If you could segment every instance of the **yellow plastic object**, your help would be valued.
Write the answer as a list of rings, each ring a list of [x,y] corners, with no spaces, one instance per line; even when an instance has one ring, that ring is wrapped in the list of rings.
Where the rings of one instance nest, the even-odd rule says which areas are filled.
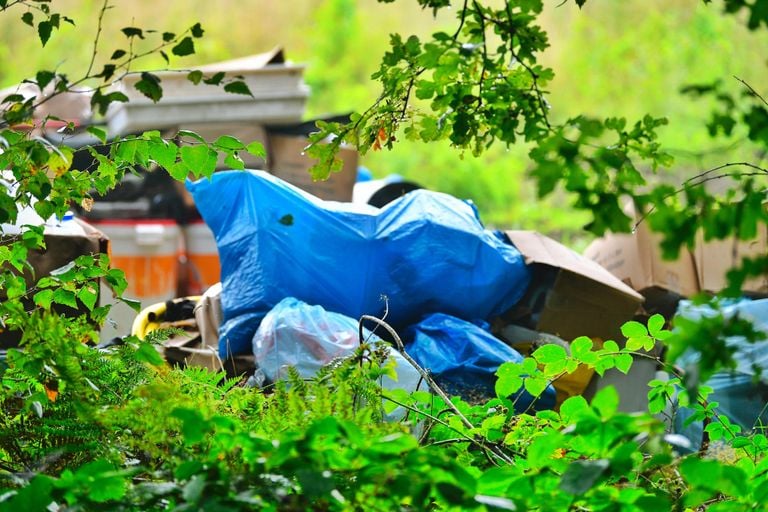
[[[149,332],[156,330],[159,326],[159,321],[165,313],[166,309],[166,304],[164,302],[154,304],[143,309],[134,320],[132,325],[131,334],[143,340]],[[150,317],[154,314],[154,321],[150,321]]]
[[[154,304],[143,309],[134,320],[132,325],[131,334],[143,340],[150,332],[159,328],[164,321],[164,317],[167,307],[165,302]],[[189,296],[173,299],[173,302],[186,300],[190,300],[196,303],[201,300],[202,296]]]

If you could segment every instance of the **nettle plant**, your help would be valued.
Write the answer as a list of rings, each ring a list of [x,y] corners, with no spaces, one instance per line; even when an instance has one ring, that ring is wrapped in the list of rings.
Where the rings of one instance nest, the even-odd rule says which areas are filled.
[[[432,392],[383,391],[378,378],[396,375],[377,348],[363,344],[354,356],[304,382],[295,372],[269,390],[255,390],[199,369],[166,368],[152,345],[162,334],[143,342],[133,339],[112,353],[89,348],[107,311],[96,301],[96,279],[106,280],[118,296],[125,288],[125,277],[102,256],[83,256],[47,277],[30,276],[27,255],[45,244],[42,226],[29,226],[19,235],[3,237],[0,287],[6,298],[0,305],[4,328],[21,333],[21,341],[0,364],[2,415],[0,438],[0,510],[134,510],[138,509],[287,510],[737,510],[766,508],[766,436],[759,431],[743,432],[718,412],[705,387],[694,388],[668,363],[669,380],[650,382],[648,413],[620,413],[618,393],[609,386],[589,401],[580,396],[567,399],[557,411],[514,413],[513,395],[522,388],[536,397],[550,384],[582,367],[626,372],[656,344],[668,344],[672,361],[688,347],[706,353],[702,332],[719,339],[747,328],[722,319],[668,331],[660,316],[624,325],[625,343],[577,338],[568,347],[542,345],[520,364],[506,363],[498,370],[495,398],[477,405],[446,396],[424,372]],[[545,196],[560,185],[577,195],[576,206],[596,212],[592,230],[630,226],[617,204],[623,195],[634,195],[640,211],[659,198],[654,212],[647,213],[650,224],[667,229],[678,248],[697,225],[724,235],[733,221],[749,233],[766,218],[755,197],[765,193],[750,176],[744,176],[742,194],[709,203],[701,187],[688,186],[678,195],[660,187],[649,191],[634,158],[665,166],[669,161],[656,142],[655,129],[665,121],[648,117],[636,123],[580,117],[555,126],[549,119],[545,88],[553,73],[537,64],[537,54],[547,46],[546,33],[535,23],[543,4],[535,0],[501,2],[500,6],[474,0],[459,5],[457,31],[425,41],[395,36],[376,77],[385,85],[381,98],[349,125],[320,124],[317,141],[338,137],[311,150],[324,158],[316,172],[327,173],[337,164],[332,150],[346,140],[364,150],[391,146],[399,133],[426,141],[444,138],[477,154],[494,141],[510,144],[522,139],[532,143],[533,175]],[[203,29],[197,23],[181,34],[124,27],[125,47],[113,51],[103,66],[96,66],[101,30],[95,36],[93,57],[80,80],[41,70],[30,82],[53,91],[47,98],[6,97],[0,134],[0,168],[8,185],[0,196],[0,221],[13,224],[22,208],[31,207],[43,218],[62,216],[73,203],[88,207],[92,192],[105,193],[138,167],[162,167],[177,179],[211,176],[221,152],[232,168],[242,168],[241,151],[264,155],[261,146],[224,136],[211,143],[186,130],[170,140],[155,131],[111,141],[95,126],[87,130],[109,148],[107,155],[92,150],[96,165],[86,170],[71,169],[72,150],[31,134],[26,125],[49,96],[90,89],[93,109],[103,114],[111,103],[128,99],[110,86],[149,54],[179,57],[191,54]],[[0,1],[0,15],[19,14],[45,46],[53,30],[72,21],[39,0]],[[701,448],[684,456],[685,442],[669,433],[662,418],[673,396],[707,426]],[[220,84],[234,93],[248,93],[239,80],[190,71],[189,81]],[[153,72],[140,72],[137,89],[154,100],[162,98],[162,82]],[[725,1],[729,11],[749,10],[756,30],[764,24],[764,11],[747,2]],[[729,351],[724,348],[702,363],[702,376],[710,375],[728,361]],[[706,212],[699,224],[678,215],[680,208]],[[444,9],[451,1],[418,0],[425,8]],[[396,407],[408,411],[400,422],[383,421]],[[59,307],[85,308],[82,316],[63,316]],[[416,110],[412,94],[432,110]],[[747,119],[760,121],[760,105]],[[105,1],[98,20],[109,11]]]

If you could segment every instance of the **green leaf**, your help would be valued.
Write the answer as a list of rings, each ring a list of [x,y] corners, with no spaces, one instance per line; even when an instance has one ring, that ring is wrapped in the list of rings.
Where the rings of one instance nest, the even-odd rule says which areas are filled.
[[[77,305],[76,296],[74,292],[61,288],[54,290],[53,297],[53,301],[59,304],[65,305],[76,309]]]
[[[195,146],[183,146],[180,150],[181,160],[188,169],[196,176],[204,176],[208,177],[212,175],[216,168],[218,156],[216,152],[204,145],[197,145]]]
[[[648,331],[651,336],[658,337],[657,334],[663,329],[665,324],[665,320],[663,316],[659,314],[654,314],[649,318],[648,323]]]
[[[54,298],[54,290],[46,289],[36,293],[33,297],[33,300],[36,305],[45,309],[49,309]]]
[[[172,48],[172,54],[179,56],[183,56],[190,55],[195,53],[194,43],[191,37],[184,37],[181,41]]]
[[[137,300],[128,299],[128,298],[123,297],[119,300],[129,306],[132,309],[137,312],[137,313],[141,311],[141,302]]]
[[[266,157],[266,152],[262,143],[257,141],[253,141],[246,146],[246,151],[252,155],[257,157],[264,158]]]
[[[628,338],[648,336],[648,331],[645,326],[640,323],[636,321],[630,321],[621,326],[621,330],[622,334]]]
[[[234,81],[228,83],[224,85],[224,91],[229,93],[247,95],[252,97],[253,96],[247,84],[243,81]]]
[[[154,366],[162,366],[165,362],[162,356],[152,344],[144,342],[140,344],[135,354],[136,359],[150,364]]]
[[[559,488],[565,492],[576,495],[580,495],[586,493],[598,480],[606,471],[610,467],[610,462],[605,459],[598,459],[596,460],[578,460],[571,463],[566,470],[561,479]]]
[[[210,431],[210,426],[200,412],[194,409],[182,408],[175,408],[170,415],[182,421],[182,426],[181,430],[185,443],[190,445],[200,443],[205,437],[206,433]]]
[[[102,143],[106,143],[107,137],[107,132],[101,128],[94,126],[89,126],[85,129],[88,133],[96,137]]]
[[[203,72],[199,70],[194,70],[190,72],[189,72],[187,76],[187,79],[194,84],[197,85],[200,83],[203,78]]]
[[[613,386],[608,386],[598,391],[592,400],[591,406],[598,411],[603,419],[607,419],[613,416],[617,411],[619,403],[619,396],[616,390]]]
[[[218,72],[213,75],[207,78],[203,79],[203,83],[210,85],[220,85],[222,81],[225,77],[226,76],[224,72]]]
[[[98,299],[98,293],[86,285],[80,289],[77,293],[77,298],[87,307],[89,311],[92,311],[95,306]]]
[[[41,21],[38,25],[38,33],[40,40],[44,47],[50,38],[53,28],[52,24],[48,21]]]
[[[162,40],[165,42],[169,42],[173,41],[176,36],[174,33],[168,32],[163,32],[162,36]]]
[[[117,60],[125,56],[127,52],[121,49],[119,49],[114,51],[110,58],[110,60]]]
[[[49,511],[55,500],[52,494],[54,480],[50,477],[46,475],[38,473],[28,484],[20,488],[10,500],[6,501],[0,502],[0,508],[9,511],[18,511],[41,512]]]
[[[126,37],[130,38],[135,37],[139,37],[140,39],[144,39],[144,37],[142,29],[134,27],[125,27],[121,29],[121,30]]]
[[[532,355],[539,363],[544,364],[562,360],[566,358],[567,356],[565,349],[559,345],[553,344],[546,344],[535,350]]]
[[[188,130],[179,130],[176,137],[182,138],[186,137],[191,138],[203,144],[207,144],[206,140],[196,132]]]
[[[201,24],[199,22],[192,26],[190,30],[193,37],[198,38],[202,37],[204,33],[204,31],[202,28]]]
[[[212,144],[217,148],[228,150],[232,150],[237,151],[245,149],[245,145],[240,141],[236,138],[228,135],[223,135],[216,139],[216,141]]]
[[[141,72],[141,78],[134,86],[136,90],[137,90],[154,102],[159,101],[162,97],[162,88],[160,85],[161,80],[157,75],[147,72]]]
[[[167,141],[154,141],[150,143],[149,150],[149,158],[162,167],[169,168],[173,166],[176,162],[179,151],[178,147],[175,144],[166,142]]]
[[[617,354],[614,359],[615,363],[615,367],[620,371],[626,375],[629,371],[633,363],[633,357],[629,354]]]
[[[571,351],[571,355],[575,358],[581,360],[588,356],[592,349],[593,345],[593,341],[589,337],[585,336],[580,336],[571,342],[570,347]]]
[[[56,74],[52,72],[48,71],[41,70],[36,73],[36,81],[38,86],[41,90],[45,88],[56,76]]]

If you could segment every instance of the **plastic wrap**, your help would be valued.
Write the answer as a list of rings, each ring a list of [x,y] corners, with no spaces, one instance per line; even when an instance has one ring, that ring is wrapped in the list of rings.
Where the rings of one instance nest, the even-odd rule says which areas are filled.
[[[272,382],[285,378],[286,368],[290,366],[296,368],[301,376],[307,378],[312,377],[324,366],[336,359],[350,356],[360,344],[358,325],[358,321],[340,314],[326,311],[323,307],[309,305],[294,298],[286,298],[280,302],[265,316],[253,338],[253,347],[256,363],[265,376]],[[389,358],[395,361],[396,381],[386,376],[382,378],[382,387],[389,389],[401,388],[410,392],[416,391],[420,381],[420,374],[397,350],[388,346]],[[370,343],[385,343],[368,330],[363,329],[364,339]],[[395,410],[394,416],[402,415],[403,411]]]
[[[712,388],[713,392],[708,397],[708,402],[718,402],[717,412],[726,416],[734,423],[740,426],[745,433],[768,424],[768,344],[768,299],[753,300],[744,300],[725,305],[719,311],[706,306],[697,306],[687,301],[680,302],[679,314],[691,319],[721,313],[727,318],[736,315],[752,322],[757,330],[765,333],[767,340],[751,343],[741,336],[731,336],[726,339],[726,345],[732,350],[736,368],[732,371],[717,372],[703,384]],[[675,431],[684,435],[691,441],[694,449],[699,447],[702,439],[703,425],[701,421],[694,421],[688,424],[688,419],[692,414],[691,409],[679,409],[675,415]],[[685,352],[676,363],[688,371],[696,371],[698,360],[697,353]],[[759,379],[755,372],[760,369]]]
[[[419,323],[407,329],[403,335],[407,341],[406,351],[418,364],[432,373],[437,383],[449,393],[473,401],[479,399],[495,397],[495,373],[501,364],[507,362],[522,362],[523,356],[478,325],[447,315],[438,313],[429,316]],[[534,404],[534,409],[545,409],[553,407],[555,403],[555,389],[550,385]],[[515,409],[519,412],[527,410],[534,398],[525,391],[521,391],[515,397]]]
[[[222,268],[222,305],[224,320],[220,340],[221,354],[246,352],[259,320],[283,298],[292,297],[356,319],[362,314],[383,315],[387,298],[389,310],[387,320],[396,327],[403,327],[432,312],[442,312],[463,318],[488,318],[509,309],[524,294],[530,276],[519,252],[482,226],[472,205],[448,195],[424,190],[414,191],[380,209],[364,205],[322,201],[262,171],[232,171],[216,173],[212,179],[188,184],[200,213],[215,234]]]

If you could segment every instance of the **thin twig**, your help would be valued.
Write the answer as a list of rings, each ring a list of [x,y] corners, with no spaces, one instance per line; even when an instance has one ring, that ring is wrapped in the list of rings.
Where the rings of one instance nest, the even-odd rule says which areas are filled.
[[[663,196],[662,200],[665,200],[682,192],[689,186],[698,186],[710,181],[727,177],[742,177],[768,175],[768,169],[759,166],[748,162],[730,162],[712,168],[688,179],[683,182],[683,186]],[[706,176],[712,173],[727,168],[736,166],[743,166],[757,170],[756,172],[742,173],[727,173],[711,177]],[[655,204],[650,207],[648,211],[643,213],[632,228],[636,230],[656,208]]]
[[[91,56],[89,64],[86,72],[86,76],[90,76],[92,72],[98,52],[98,46],[103,27],[103,22],[106,12],[109,7],[108,2],[110,0],[104,0],[98,16],[97,27],[97,31],[93,43],[93,47]]]
[[[735,75],[733,77],[744,85],[749,89],[751,93],[761,100],[767,107],[768,105],[768,101],[767,101],[750,85],[744,80],[739,77]]]

